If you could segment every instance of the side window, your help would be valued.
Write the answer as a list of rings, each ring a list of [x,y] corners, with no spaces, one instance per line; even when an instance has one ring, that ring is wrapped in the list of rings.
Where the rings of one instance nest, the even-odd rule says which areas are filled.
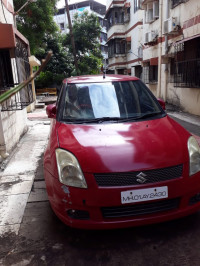
[[[139,98],[139,100],[141,109],[141,113],[145,113],[149,111],[158,111],[158,107],[155,103],[151,96],[149,94],[148,90],[145,88],[143,83],[139,81],[138,81],[133,84],[135,85]]]
[[[59,88],[58,90],[57,88],[57,92],[58,98],[57,96],[56,107],[58,111],[59,107],[57,107],[62,105],[61,100],[62,102],[62,96],[64,93],[64,89],[66,86],[66,84],[64,83],[62,83]]]
[[[57,96],[58,94],[56,105],[58,108],[58,104],[60,101],[63,89],[65,85],[63,82],[58,89],[57,87]]]

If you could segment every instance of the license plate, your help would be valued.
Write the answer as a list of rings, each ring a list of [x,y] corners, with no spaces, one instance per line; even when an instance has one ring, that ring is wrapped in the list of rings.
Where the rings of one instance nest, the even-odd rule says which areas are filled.
[[[124,204],[129,203],[133,203],[147,201],[155,200],[159,199],[168,198],[168,187],[166,186],[162,186],[164,187],[157,187],[145,189],[141,189],[125,191],[121,192],[121,203]]]

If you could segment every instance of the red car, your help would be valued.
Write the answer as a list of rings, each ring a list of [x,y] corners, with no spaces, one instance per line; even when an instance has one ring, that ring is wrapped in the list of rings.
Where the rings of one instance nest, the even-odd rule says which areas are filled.
[[[48,117],[52,118],[50,136],[44,157],[44,171],[47,190],[50,203],[57,216],[67,225],[78,228],[97,229],[128,227],[161,222],[185,216],[193,213],[200,209],[200,148],[195,138],[167,115],[165,111],[165,103],[161,100],[157,100],[148,88],[137,78],[129,76],[109,75],[105,77],[99,76],[85,76],[75,77],[64,80],[56,105],[48,105],[47,110]]]

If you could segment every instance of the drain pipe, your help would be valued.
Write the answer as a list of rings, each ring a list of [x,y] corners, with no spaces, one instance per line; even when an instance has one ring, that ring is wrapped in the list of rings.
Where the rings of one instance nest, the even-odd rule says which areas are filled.
[[[168,76],[168,63],[166,63],[165,66],[165,75],[164,90],[164,101],[168,100],[167,99],[167,92]],[[168,53],[168,37],[169,36],[165,35],[165,55],[169,54]],[[169,0],[166,0],[166,18],[164,19],[168,19],[169,17]]]
[[[162,23],[163,19],[162,18],[163,2],[165,0],[160,0],[159,3],[159,36],[158,34],[159,38],[158,57],[158,80],[157,93],[157,97],[159,98],[161,94],[161,70],[162,66],[161,64],[162,48]]]
[[[0,109],[0,162],[4,159],[5,159],[10,155],[7,153],[5,140],[4,135],[2,122],[1,111],[1,106]]]

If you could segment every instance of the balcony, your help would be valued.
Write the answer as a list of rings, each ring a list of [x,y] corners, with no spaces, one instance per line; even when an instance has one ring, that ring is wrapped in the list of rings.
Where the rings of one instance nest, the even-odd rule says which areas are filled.
[[[124,2],[123,4],[121,0],[114,0],[113,2],[112,0],[111,7],[123,7],[124,6]]]
[[[107,21],[108,29],[115,25],[124,24],[130,22],[130,6],[126,7],[117,7],[113,8],[107,13],[106,18],[107,16]]]

